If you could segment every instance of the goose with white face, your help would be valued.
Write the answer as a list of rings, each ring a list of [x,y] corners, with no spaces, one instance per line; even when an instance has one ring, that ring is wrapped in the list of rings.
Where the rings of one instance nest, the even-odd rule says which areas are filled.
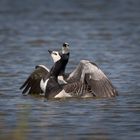
[[[61,58],[60,54],[58,54],[60,53],[56,51],[52,51],[48,50],[48,51],[51,55],[52,59],[53,59],[54,63],[60,60]]]
[[[46,66],[42,65],[37,65],[35,68],[35,69],[28,77],[21,86],[20,89],[22,90],[22,94],[40,94],[40,93],[42,94],[45,89],[48,82],[46,79],[46,81],[42,80],[48,75],[50,71]],[[64,54],[68,54],[69,56],[69,44],[67,43],[63,43],[60,51],[49,51],[50,54],[52,58],[54,63],[55,63],[60,60],[63,55]],[[66,84],[66,83],[65,79],[63,75],[64,75],[64,72],[62,72],[62,73],[59,77],[58,75],[58,80],[60,83],[61,84]],[[66,58],[67,60],[67,57]]]

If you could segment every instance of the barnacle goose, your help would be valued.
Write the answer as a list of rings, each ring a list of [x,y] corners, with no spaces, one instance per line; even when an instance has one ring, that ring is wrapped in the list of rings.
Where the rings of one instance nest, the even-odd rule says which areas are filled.
[[[46,66],[42,65],[37,65],[35,68],[35,69],[29,76],[25,81],[20,88],[22,90],[22,94],[40,94],[44,93],[40,86],[40,82],[42,78],[46,77],[49,73],[50,71]],[[52,57],[54,62],[55,63],[59,57],[59,53],[66,57],[67,59],[64,60],[64,67],[62,67],[59,74],[61,76],[58,76],[59,82],[61,84],[66,83],[66,82],[63,77],[65,76],[63,76],[65,72],[66,63],[67,65],[69,58],[69,44],[67,43],[63,43],[62,50],[60,52],[56,51],[52,51],[48,50]]]
[[[47,99],[58,98],[77,97],[84,97],[82,98],[91,97],[98,97],[96,98],[105,97],[113,97],[119,94],[117,92],[116,90],[109,79],[107,77],[96,64],[87,60],[81,60],[79,64],[75,70],[71,73],[69,74],[68,78],[64,79],[66,80],[66,83],[64,84],[59,84],[58,82],[58,78],[57,78],[61,71],[61,69],[63,69],[67,63],[64,64],[65,59],[67,59],[66,57],[58,53],[59,57],[57,57],[57,60],[53,66],[49,74],[45,78],[41,80],[41,87],[44,92],[45,92],[45,96]]]
[[[81,60],[77,67],[76,68],[73,72],[69,74],[65,74],[65,70],[69,57],[69,52],[68,43],[64,43],[62,48],[62,52],[61,53],[56,51],[49,51],[53,60],[55,63],[50,72],[44,65],[40,65],[36,67],[36,69],[29,77],[21,87],[22,90],[24,87],[23,94],[24,94],[28,92],[28,94],[39,93],[45,93],[45,97],[49,99],[52,98],[74,97],[103,97],[113,97],[117,95],[119,95],[118,94],[115,88],[107,77],[96,64],[87,60]],[[61,82],[60,84],[60,80],[61,78]]]

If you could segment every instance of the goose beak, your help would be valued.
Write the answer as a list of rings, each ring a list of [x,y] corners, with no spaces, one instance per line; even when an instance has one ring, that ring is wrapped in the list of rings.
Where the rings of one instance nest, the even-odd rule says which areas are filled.
[[[50,50],[47,51],[51,54],[53,52]]]

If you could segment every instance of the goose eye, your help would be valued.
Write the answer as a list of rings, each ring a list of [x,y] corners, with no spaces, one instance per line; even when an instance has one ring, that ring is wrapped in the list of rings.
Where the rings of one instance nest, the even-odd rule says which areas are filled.
[[[56,55],[58,54],[54,52],[53,54]]]

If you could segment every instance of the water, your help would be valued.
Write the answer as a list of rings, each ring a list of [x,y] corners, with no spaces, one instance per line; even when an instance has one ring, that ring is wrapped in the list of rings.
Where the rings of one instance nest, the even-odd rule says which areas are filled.
[[[140,27],[140,0],[119,0],[115,1],[111,0],[68,0],[56,0],[50,1],[42,0],[38,1],[32,0],[13,0],[1,0],[0,3],[0,139],[36,139],[48,140],[49,139],[80,139],[119,140],[140,140],[140,75]],[[72,71],[81,59],[88,59],[97,63],[100,67],[108,76],[119,91],[119,96],[111,99],[84,99],[54,100],[46,101],[43,97],[25,96],[21,95],[19,88],[23,82],[33,70],[35,65],[44,64],[51,68],[53,63],[47,51],[49,49],[60,48],[63,42],[69,42],[71,51],[70,60],[66,71]]]

